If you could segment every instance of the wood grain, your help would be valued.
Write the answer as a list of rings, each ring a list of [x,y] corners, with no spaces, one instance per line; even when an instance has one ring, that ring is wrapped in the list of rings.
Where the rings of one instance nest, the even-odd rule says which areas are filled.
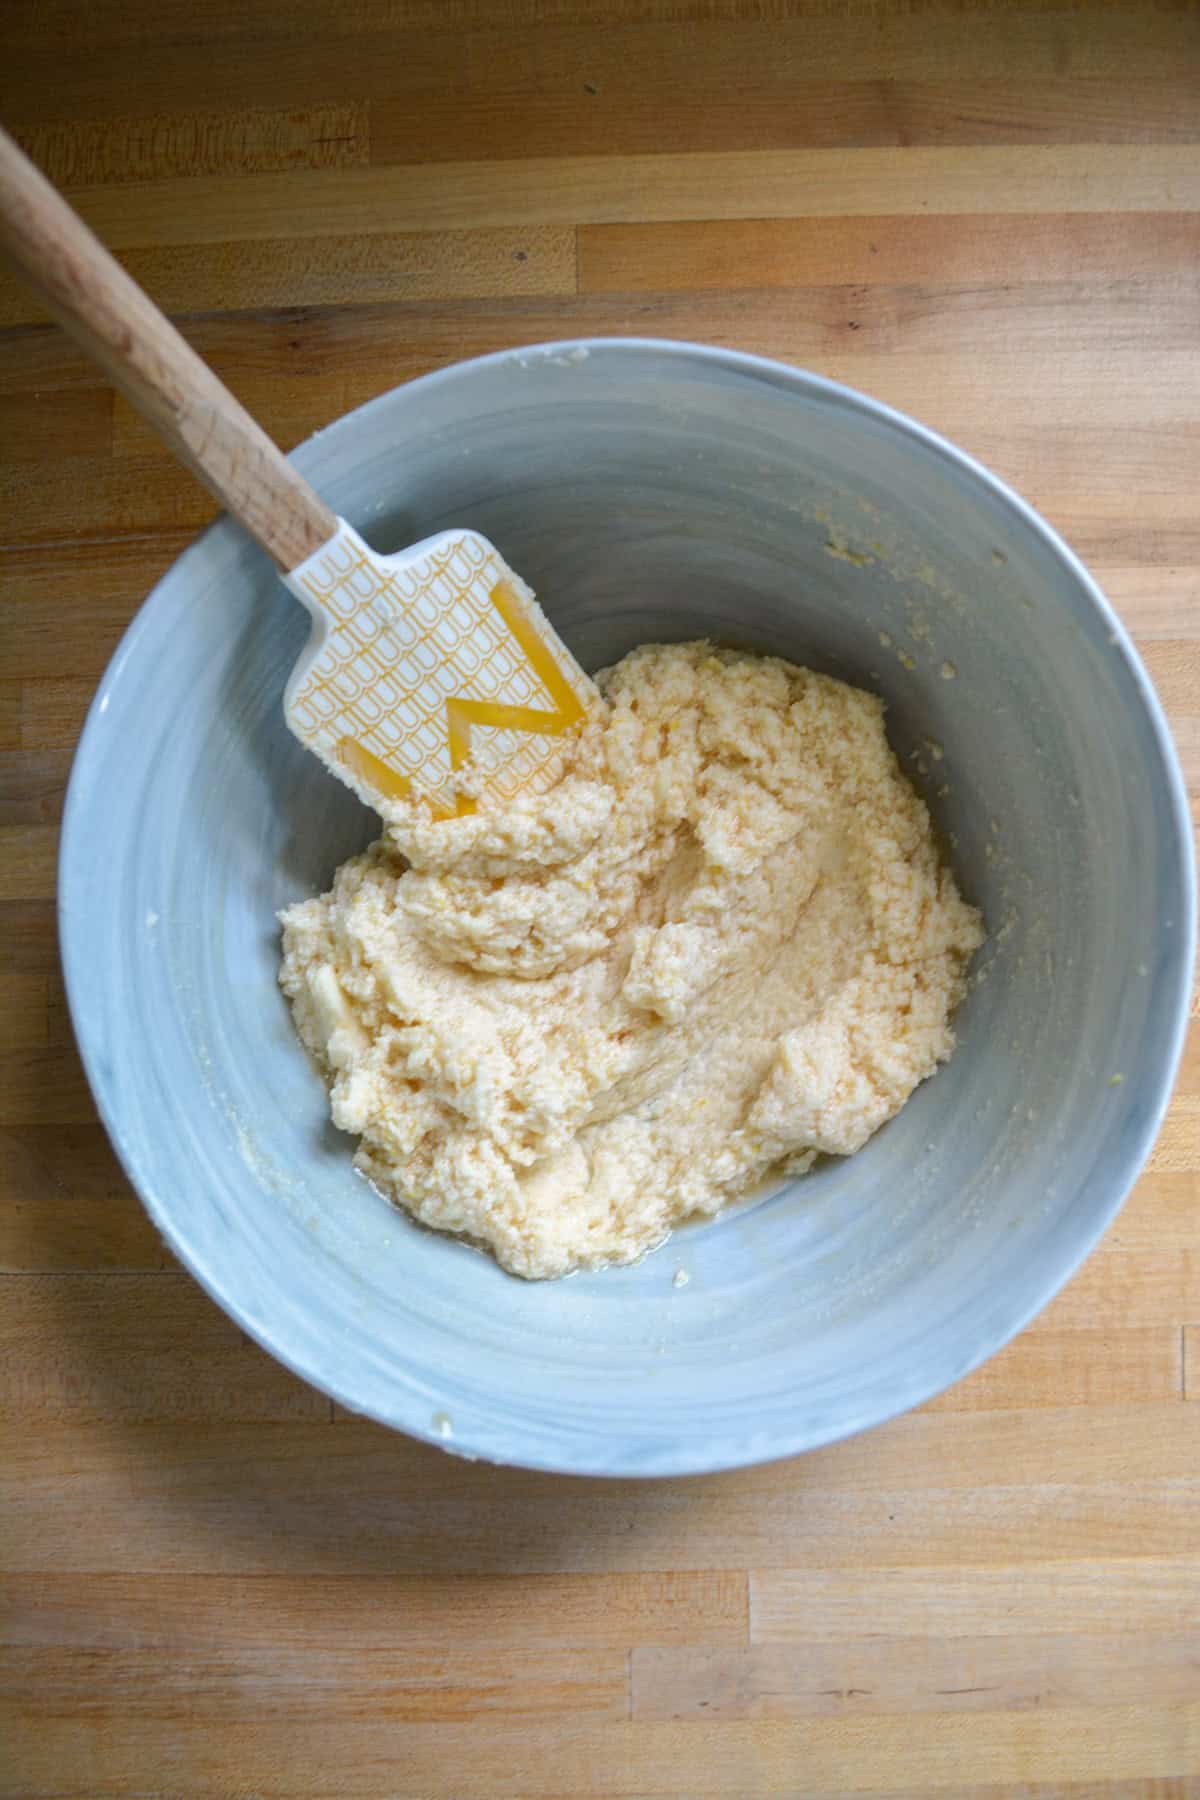
[[[55,846],[70,758],[96,683],[145,594],[215,507],[16,284],[0,277],[0,1721],[0,1795],[7,1800],[259,1795],[269,1800],[489,1800],[504,1795],[613,1800],[831,1800],[852,1794],[985,1800],[1197,1800],[1200,1770],[1200,1026],[1149,1167],[1102,1245],[1060,1297],[1007,1350],[917,1414],[790,1464],[668,1483],[566,1481],[467,1464],[348,1416],[273,1362],[220,1312],[162,1246],[99,1125],[73,1044],[58,961],[53,896]],[[467,355],[579,333],[665,335],[730,343],[850,381],[953,435],[1019,485],[1089,560],[1147,661],[1200,805],[1200,16],[1192,6],[1112,0],[307,0],[10,1],[0,12],[0,113],[222,378],[286,448],[384,388]]]
[[[295,1651],[376,1653],[411,1648],[453,1656],[477,1651],[483,1638],[495,1653],[623,1650],[634,1636],[659,1646],[740,1646],[748,1643],[749,1621],[745,1578],[734,1573],[711,1571],[588,1575],[520,1579],[390,1575],[314,1575],[302,1585],[273,1578],[97,1575],[84,1577],[21,1574],[0,1578],[11,1648],[116,1651],[135,1642],[146,1651],[181,1654],[266,1650],[276,1643]]]
[[[72,749],[83,715],[76,703],[59,744],[36,743],[42,718],[68,716],[53,700],[57,681],[81,681],[89,697],[123,632],[150,588],[190,539],[187,532],[142,537],[107,536],[101,541],[80,540],[6,548],[4,578],[5,600],[1,629],[5,666],[20,671],[22,680],[6,683],[12,720],[9,747]],[[56,629],[48,629],[46,595],[53,592]]]
[[[1200,210],[1200,167],[1192,145],[988,146],[972,149],[912,147],[901,157],[886,149],[728,151],[665,155],[573,157],[392,166],[245,176],[234,182],[215,175],[140,183],[133,188],[91,187],[74,191],[72,200],[87,223],[118,251],[147,242],[169,245],[268,240],[277,235],[281,210],[298,238],[409,231],[685,220],[863,216],[920,214],[1150,212]]]
[[[235,387],[240,374],[273,375],[290,384],[337,370],[370,392],[461,356],[573,334],[678,333],[701,326],[714,339],[725,335],[763,355],[802,357],[810,365],[827,355],[932,352],[990,354],[1007,344],[1049,354],[1056,349],[1105,355],[1144,348],[1148,332],[1161,350],[1194,350],[1200,342],[1196,279],[1149,281],[1133,275],[1118,283],[1052,282],[1016,286],[910,285],[797,289],[782,300],[776,290],[533,298],[522,303],[466,301],[432,307],[411,305],[299,309],[261,315],[204,315],[182,322],[189,340]],[[0,395],[96,387],[96,373],[58,332],[31,330],[0,335]]]
[[[99,1123],[60,1125],[23,1122],[0,1131],[0,1272],[160,1270],[166,1262],[166,1250],[127,1181]],[[9,975],[9,981],[48,982],[48,978],[29,971]]]
[[[188,34],[153,24],[141,7],[106,10],[82,39],[70,0],[51,19],[35,0],[25,0],[26,20],[10,28],[12,71],[7,115],[22,128],[41,127],[45,118],[115,120],[147,114],[147,81],[130,47],[141,44],[154,57],[154,108],[183,119],[202,107],[263,109],[262,60],[270,43],[271,105],[304,110],[327,103],[331,93],[362,96],[372,109],[371,158],[417,161],[728,147],[919,142],[923,134],[960,141],[1102,141],[1111,136],[1195,139],[1193,79],[1200,63],[1194,26],[1185,9],[1159,11],[1148,26],[1144,8],[1121,3],[1072,9],[924,3],[916,31],[904,11],[851,5],[715,3],[512,4],[468,8],[451,3],[290,7],[205,9],[204,55],[198,58]],[[448,37],[468,33],[459,55],[449,54]],[[678,34],[686,24],[688,52],[681,58]]]
[[[329,1422],[331,1402],[274,1362],[253,1344],[185,1274],[167,1271],[155,1282],[133,1272],[79,1273],[7,1278],[0,1287],[0,1421],[38,1418],[47,1422],[88,1418],[269,1419],[309,1418]],[[76,1355],[77,1332],[86,1333],[91,1349],[85,1362]],[[29,1354],[34,1345],[58,1345],[58,1354]]]
[[[178,312],[438,300],[476,297],[574,294],[576,287],[576,233],[558,225],[491,230],[391,233],[373,236],[279,237],[252,243],[207,243],[128,251],[123,260],[130,273],[165,308]],[[5,292],[0,310],[0,326],[37,322],[42,316],[34,300],[14,289]]]
[[[1131,1703],[1186,1703],[1194,1697],[1197,1643],[1194,1631],[1152,1632],[1130,1629],[1107,1634],[1061,1631],[1054,1634],[957,1637],[928,1634],[909,1637],[883,1636],[818,1642],[757,1644],[743,1648],[644,1647],[633,1651],[631,1670],[632,1715],[640,1719],[719,1719],[837,1717],[871,1714],[943,1714],[1102,1705],[1115,1684]]]
[[[1173,213],[1078,213],[1058,214],[819,217],[594,225],[579,232],[579,283],[582,292],[676,291],[900,285],[936,282],[940,285],[1122,281],[1135,266],[1140,277],[1194,277],[1200,248],[1200,218]]]
[[[284,1790],[314,1800],[386,1794],[412,1800],[440,1791],[451,1767],[454,1791],[554,1800],[609,1793],[632,1797],[669,1794],[683,1767],[689,1770],[688,1795],[795,1796],[796,1769],[804,1770],[802,1793],[888,1791],[898,1767],[909,1773],[916,1791],[972,1793],[959,1785],[965,1761],[977,1778],[1009,1794],[1029,1792],[1024,1783],[1180,1777],[1194,1768],[1200,1747],[1200,1705],[1166,1703],[923,1716],[917,1731],[906,1717],[708,1723],[639,1721],[604,1722],[484,1720],[412,1724],[381,1705],[329,1724],[299,1699],[264,1712],[256,1698],[213,1730],[192,1712],[156,1718],[123,1714],[109,1721],[59,1712],[52,1719],[16,1718],[8,1734],[9,1753],[39,1794],[78,1795],[69,1784],[81,1757],[87,1760],[90,1794],[119,1792],[140,1782],[142,1792],[172,1792],[185,1770],[189,1795],[225,1800],[230,1766],[254,1793]]]
[[[1188,1632],[1194,1628],[1200,1604],[1200,1558],[1108,1557],[1100,1568],[1091,1561],[1049,1561],[1040,1565],[987,1565],[950,1572],[944,1568],[859,1571],[768,1571],[751,1576],[751,1641],[769,1643],[886,1635],[955,1634],[955,1624],[969,1609],[973,1635],[1033,1635],[1076,1631]]]
[[[53,896],[55,884],[58,831],[56,827],[37,824],[0,825],[0,901],[34,899]]]
[[[18,747],[20,740],[21,685],[17,681],[0,679],[0,749],[7,751]]]
[[[28,751],[71,750],[76,743],[95,689],[95,680],[87,677],[52,677],[22,683],[19,727],[21,747]]]
[[[70,118],[33,124],[17,135],[25,151],[58,188],[131,183],[150,179],[206,173],[263,172],[299,168],[347,167],[369,160],[367,109],[362,101],[291,109],[261,107],[238,112],[209,111],[100,120]]]
[[[99,1418],[92,1403],[75,1418],[46,1419],[9,1449],[0,1477],[9,1567],[24,1572],[287,1576],[298,1560],[310,1574],[440,1573],[481,1577],[791,1568],[872,1572],[900,1568],[967,1570],[982,1564],[1036,1570],[1042,1562],[1094,1563],[1102,1586],[1105,1563],[1151,1556],[1165,1566],[1194,1555],[1200,1410],[1177,1394],[1170,1401],[919,1415],[881,1430],[881,1443],[852,1455],[821,1452],[799,1467],[689,1483],[682,1493],[654,1485],[567,1483],[462,1466],[423,1446],[397,1445],[384,1430],[342,1415],[318,1430],[305,1421]],[[65,1287],[59,1325],[82,1357],[93,1355],[94,1315],[72,1311]],[[964,1605],[962,1630],[980,1629]]]

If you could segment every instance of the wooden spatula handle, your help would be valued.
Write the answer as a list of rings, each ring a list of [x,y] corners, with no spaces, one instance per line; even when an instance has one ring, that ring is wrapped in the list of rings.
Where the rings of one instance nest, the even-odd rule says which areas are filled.
[[[291,570],[334,535],[337,517],[288,462],[282,453],[15,144],[0,129],[0,246],[41,300],[174,450],[285,572]]]

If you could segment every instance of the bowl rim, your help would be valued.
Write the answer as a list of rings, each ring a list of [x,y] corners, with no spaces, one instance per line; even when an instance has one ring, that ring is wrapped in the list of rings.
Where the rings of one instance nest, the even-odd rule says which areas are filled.
[[[601,355],[664,356],[677,363],[700,362],[857,413],[902,435],[969,478],[1044,546],[1095,610],[1131,674],[1166,778],[1171,826],[1180,847],[1181,937],[1177,954],[1178,979],[1156,1084],[1139,1127],[1131,1131],[1123,1178],[1068,1248],[1031,1274],[1027,1301],[978,1339],[968,1360],[872,1409],[829,1432],[782,1434],[766,1445],[752,1427],[692,1446],[663,1445],[661,1454],[628,1467],[603,1454],[596,1432],[583,1432],[553,1458],[519,1454],[462,1438],[447,1442],[430,1427],[429,1411],[397,1387],[390,1412],[339,1390],[299,1350],[281,1345],[259,1320],[247,1317],[223,1290],[220,1278],[191,1247],[126,1135],[96,1046],[81,1025],[86,958],[73,948],[69,919],[91,878],[74,853],[85,768],[95,747],[110,681],[128,654],[150,602],[181,560],[215,532],[226,531],[232,523],[223,511],[194,537],[150,588],[123,632],[93,696],[73,757],[62,819],[57,887],[57,930],[69,1010],[78,1050],[100,1118],[127,1179],[172,1252],[215,1302],[275,1360],[350,1411],[455,1455],[546,1473],[647,1479],[709,1473],[773,1462],[845,1440],[932,1400],[1011,1342],[1071,1279],[1095,1248],[1128,1197],[1161,1130],[1184,1049],[1196,952],[1196,867],[1187,790],[1165,713],[1129,633],[1083,561],[1054,527],[1012,487],[971,455],[915,418],[848,385],[775,359],[716,344],[623,335],[594,335],[513,346],[451,363],[383,391],[315,432],[288,454],[301,468],[354,432],[367,416],[488,367],[541,359],[573,364]]]

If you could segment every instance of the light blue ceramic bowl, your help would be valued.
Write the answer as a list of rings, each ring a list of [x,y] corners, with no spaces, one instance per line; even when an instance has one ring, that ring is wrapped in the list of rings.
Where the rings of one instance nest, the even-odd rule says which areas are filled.
[[[470,1455],[574,1473],[659,1474],[719,1469],[796,1452],[863,1429],[933,1395],[1007,1342],[1068,1278],[1116,1213],[1157,1133],[1181,1045],[1191,961],[1192,865],[1184,791],[1158,704],[1126,636],[1080,562],[1031,510],[971,460],[917,425],[847,390],[783,366],[693,345],[603,340],[506,354],[458,366],[380,397],[298,450],[297,465],[383,550],[457,523],[480,528],[533,584],[574,653],[596,668],[643,641],[710,635],[819,667],[884,693],[895,747],[928,795],[969,897],[983,907],[992,937],[961,1015],[958,1054],[866,1148],[717,1223],[686,1229],[636,1267],[527,1286],[470,1249],[414,1227],[356,1177],[276,986],[278,908],[325,886],[336,864],[375,835],[376,821],[291,738],[280,711],[284,681],[305,636],[306,618],[238,528],[219,522],[179,559],[136,617],[98,691],[74,767],[64,828],[60,924],[73,1016],[96,1098],[119,1154],[161,1233],[219,1303],[277,1357],[350,1408]]]

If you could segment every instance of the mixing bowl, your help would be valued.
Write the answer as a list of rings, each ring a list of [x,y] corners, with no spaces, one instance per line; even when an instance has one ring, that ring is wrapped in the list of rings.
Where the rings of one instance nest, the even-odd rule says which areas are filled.
[[[277,909],[325,886],[336,864],[376,835],[377,821],[286,732],[280,698],[307,620],[239,529],[219,522],[178,560],[135,618],[96,696],[72,774],[61,859],[61,934],[74,1023],[98,1104],[125,1167],[169,1245],[227,1311],[274,1355],[350,1408],[470,1455],[574,1473],[657,1474],[709,1470],[785,1455],[858,1431],[940,1391],[1006,1342],[1064,1283],[1113,1217],[1156,1135],[1180,1049],[1192,953],[1192,865],[1184,792],[1158,704],[1126,636],[1079,561],[1029,508],[968,458],[914,423],[837,385],[755,358],[682,344],[597,340],[508,353],[457,366],[384,395],[305,444],[295,459],[314,484],[382,550],[459,523],[479,528],[533,584],[572,651],[593,670],[644,641],[708,636],[783,656],[874,688],[886,697],[892,744],[927,797],[967,896],[984,910],[990,937],[960,1016],[958,1053],[866,1147],[710,1224],[685,1228],[636,1266],[525,1285],[467,1246],[417,1228],[359,1179],[277,989]]]

